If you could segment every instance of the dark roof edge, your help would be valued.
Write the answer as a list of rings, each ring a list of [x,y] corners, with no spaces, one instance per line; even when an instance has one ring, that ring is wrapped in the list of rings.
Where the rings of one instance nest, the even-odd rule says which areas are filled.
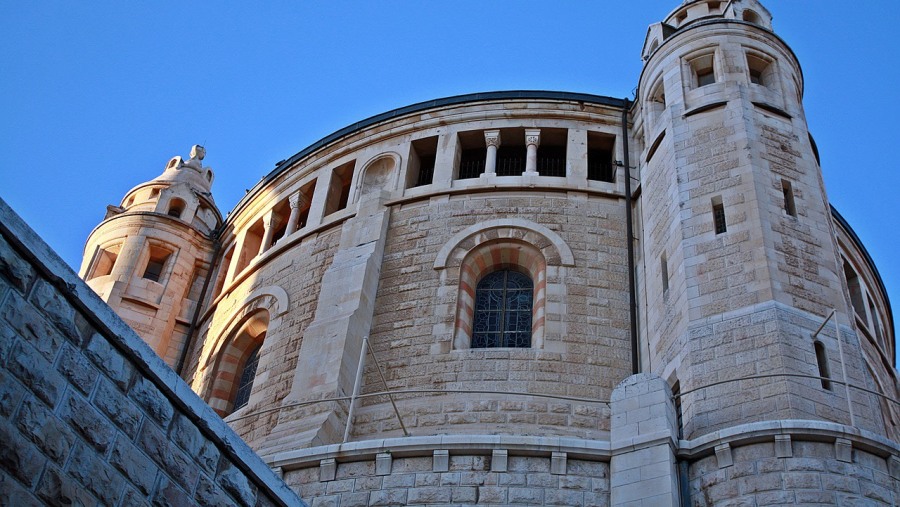
[[[869,253],[860,239],[844,217],[843,217],[833,205],[830,205],[831,212],[836,221],[843,227],[863,255],[874,275],[885,302],[888,313],[888,320],[891,326],[891,336],[894,337],[894,324],[893,313],[887,291],[882,278],[874,262]]]
[[[626,104],[625,99],[583,93],[533,90],[515,90],[513,91],[503,91],[483,92],[459,95],[425,101],[405,106],[372,116],[342,128],[320,139],[289,158],[278,162],[275,168],[260,180],[234,207],[230,215],[238,210],[262,188],[294,163],[315,151],[343,137],[381,122],[430,109],[475,102],[519,99],[524,100],[532,99],[541,100],[561,100],[585,102],[613,107],[623,108]]]

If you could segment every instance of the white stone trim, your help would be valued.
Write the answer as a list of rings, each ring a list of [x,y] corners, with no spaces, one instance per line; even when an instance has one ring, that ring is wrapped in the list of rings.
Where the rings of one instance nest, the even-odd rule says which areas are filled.
[[[575,266],[574,257],[571,250],[565,242],[557,233],[542,225],[520,218],[508,218],[484,221],[466,228],[454,235],[437,253],[434,265],[435,270],[446,269],[449,257],[458,245],[471,236],[493,229],[504,228],[524,229],[540,235],[547,239],[555,249],[561,259],[560,264],[564,266]]]

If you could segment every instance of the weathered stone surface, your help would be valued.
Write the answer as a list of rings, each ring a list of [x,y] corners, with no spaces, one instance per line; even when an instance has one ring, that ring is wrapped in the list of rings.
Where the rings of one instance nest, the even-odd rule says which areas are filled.
[[[104,415],[73,391],[66,396],[61,409],[61,417],[83,438],[99,452],[105,454],[115,437],[116,432],[114,426]]]
[[[13,250],[12,246],[8,243],[4,237],[0,236],[0,274],[10,282],[19,292],[24,294],[28,289],[34,279],[35,275],[34,271],[30,264],[21,258],[18,253]]]
[[[251,507],[255,505],[256,501],[256,487],[247,480],[246,476],[242,473],[232,464],[224,460],[220,465],[217,475],[216,481],[222,488],[238,501],[238,503],[247,507]]]
[[[46,504],[34,497],[29,490],[25,489],[21,484],[5,472],[0,471],[0,505],[31,507],[38,507]],[[89,506],[92,504],[84,504]]]
[[[0,467],[27,487],[31,488],[37,480],[46,459],[34,445],[19,434],[7,419],[0,419]]]
[[[176,484],[166,478],[162,478],[157,482],[157,487],[152,499],[152,505],[156,507],[192,507],[194,503],[192,498]]]
[[[29,390],[33,392],[49,406],[55,406],[66,383],[65,379],[53,369],[51,364],[28,344],[19,341],[14,346],[7,364],[9,371],[19,379]]]
[[[101,378],[93,402],[94,406],[107,417],[122,431],[131,438],[136,437],[142,418],[143,414],[137,405],[118,390],[109,379]]]
[[[74,349],[69,345],[65,345],[62,350],[57,369],[65,378],[83,394],[87,395],[92,389],[99,375],[98,372],[82,354]]]
[[[67,473],[73,477],[104,504],[111,505],[116,504],[124,490],[125,481],[118,473],[101,460],[101,457],[87,447],[77,443],[66,468]]]
[[[6,302],[2,309],[2,314],[7,323],[48,362],[53,362],[61,346],[66,341],[58,330],[49,322],[47,318],[22,298],[14,294]]]
[[[158,468],[149,457],[140,451],[127,439],[120,435],[116,440],[110,455],[109,462],[115,467],[144,495],[149,495],[156,480]]]
[[[15,379],[10,376],[6,371],[0,369],[0,416],[5,417],[9,417],[18,406],[21,401],[24,397],[26,392],[24,387]]]
[[[167,428],[172,419],[174,412],[172,405],[153,383],[144,378],[139,378],[135,382],[129,394],[130,398],[136,402],[143,410],[147,414],[158,424],[164,429]]]
[[[126,391],[132,378],[134,370],[133,366],[120,355],[110,344],[108,340],[98,333],[91,337],[85,350],[85,353],[99,369],[107,375],[121,390]]]
[[[49,505],[63,507],[82,505],[87,507],[97,505],[97,499],[87,491],[70,476],[63,473],[52,465],[46,468],[37,487],[37,494]],[[19,505],[17,502],[4,505]]]
[[[81,346],[81,336],[75,324],[75,310],[56,289],[44,280],[40,280],[37,284],[32,292],[30,300],[35,307],[39,309],[67,338],[77,345]]]
[[[208,472],[214,474],[219,460],[220,453],[212,443],[202,435],[196,426],[184,416],[179,415],[174,418],[170,432],[173,441],[177,444],[190,455]]]
[[[199,470],[190,458],[173,443],[168,440],[166,435],[153,424],[144,424],[138,437],[137,445],[140,450],[151,458],[163,471],[166,475],[186,491],[193,491],[199,474]]]
[[[195,494],[198,505],[211,507],[224,506],[228,506],[239,505],[230,497],[212,480],[201,473]]]
[[[30,439],[41,449],[44,454],[59,465],[63,465],[76,438],[72,431],[41,403],[33,398],[24,401],[15,420],[19,431]]]

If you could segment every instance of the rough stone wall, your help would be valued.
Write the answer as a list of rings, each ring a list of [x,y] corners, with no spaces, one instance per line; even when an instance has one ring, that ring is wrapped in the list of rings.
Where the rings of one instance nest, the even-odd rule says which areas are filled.
[[[411,395],[398,403],[406,425],[417,435],[444,431],[509,432],[518,434],[601,435],[609,429],[607,406],[503,395],[507,391],[558,395],[607,400],[616,384],[631,373],[627,301],[627,263],[624,240],[624,217],[621,203],[601,198],[578,198],[565,194],[528,194],[514,195],[470,196],[393,209],[370,341],[392,389],[495,390],[499,395],[446,395],[439,398]],[[548,305],[555,303],[566,309],[561,313],[547,312],[547,320],[557,319],[566,333],[547,333],[544,348],[507,350],[470,349],[439,352],[441,343],[453,340],[452,336],[433,336],[434,324],[447,323],[451,330],[456,308],[456,291],[445,301],[439,296],[440,273],[433,268],[437,252],[457,232],[473,224],[510,215],[548,227],[560,235],[572,250],[576,263],[556,279],[551,270],[547,282],[566,284],[566,295],[548,294]],[[386,399],[364,399],[354,423],[354,435],[367,438],[399,432],[399,425]],[[370,358],[365,378],[365,390],[373,392],[385,389],[377,370]],[[459,277],[452,269],[447,278]]]
[[[690,464],[689,477],[692,505],[699,507],[726,505],[742,506],[759,505],[864,505],[868,506],[895,505],[900,498],[900,481],[891,477],[886,459],[854,448],[847,461],[838,460],[835,443],[823,442],[795,441],[789,444],[792,450],[787,457],[776,457],[776,444],[771,442],[748,445],[731,449],[733,465],[720,466],[715,454]]]
[[[433,472],[433,460],[431,456],[393,459],[389,469],[379,474],[374,460],[337,464],[333,480],[321,480],[321,470],[317,467],[301,469],[285,473],[285,481],[315,507],[324,506],[358,507],[393,505],[519,505],[585,507],[605,507],[609,505],[609,463],[568,459],[565,474],[551,474],[551,459],[546,457],[509,456],[506,472],[492,472],[492,456],[450,455],[448,469],[443,472]]]
[[[278,404],[290,392],[297,366],[297,358],[305,329],[314,318],[323,274],[331,262],[340,239],[340,227],[335,227],[312,236],[272,259],[252,275],[235,286],[221,299],[212,315],[201,328],[200,337],[194,344],[185,371],[185,378],[193,378],[192,385],[198,393],[207,393],[216,374],[213,350],[231,337],[227,334],[233,330],[230,317],[240,311],[247,295],[258,289],[272,286],[282,288],[288,295],[288,311],[275,326],[271,320],[261,353],[251,403],[239,412],[246,413],[258,410],[260,402],[268,408]],[[268,414],[240,420],[233,425],[234,429],[255,448],[262,446],[260,440],[269,435],[278,418],[277,411]]]
[[[209,408],[82,282],[0,200],[0,317],[0,505],[147,505],[148,501],[158,505],[299,505],[300,501]]]

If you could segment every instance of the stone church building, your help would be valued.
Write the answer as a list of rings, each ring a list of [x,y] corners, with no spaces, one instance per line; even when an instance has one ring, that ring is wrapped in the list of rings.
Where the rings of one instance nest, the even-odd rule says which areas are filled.
[[[896,505],[900,500],[900,429],[893,315],[879,272],[850,226],[829,203],[803,107],[804,76],[792,49],[773,31],[771,15],[757,0],[688,0],[646,32],[635,100],[569,92],[505,91],[455,96],[403,107],[355,123],[284,159],[223,218],[211,195],[213,176],[201,147],[169,161],[161,175],[131,189],[88,237],[80,276],[303,500],[313,506],[437,505],[694,506],[733,505]]]

